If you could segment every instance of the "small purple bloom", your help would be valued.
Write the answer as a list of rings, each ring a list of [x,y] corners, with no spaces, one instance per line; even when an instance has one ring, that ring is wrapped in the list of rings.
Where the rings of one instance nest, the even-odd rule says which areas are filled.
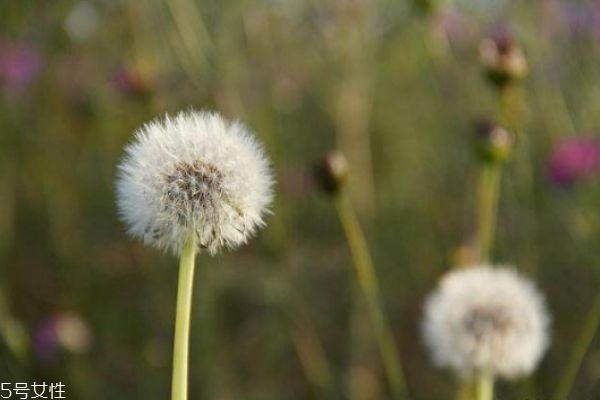
[[[93,340],[91,330],[85,321],[78,315],[71,312],[64,312],[56,314],[43,318],[33,332],[32,340],[34,353],[39,360],[46,363],[56,363],[62,351],[79,354],[87,352]]]
[[[34,352],[39,360],[46,363],[53,363],[57,361],[59,354],[59,346],[56,334],[56,317],[46,317],[38,324],[33,333],[32,344]]]
[[[555,145],[547,165],[548,171],[548,175],[552,182],[560,186],[570,186],[578,181],[591,178],[597,173],[600,166],[600,147],[596,138],[584,137],[577,137],[561,140]]]
[[[33,45],[25,43],[0,43],[0,83],[8,87],[20,89],[24,88],[33,82],[37,77],[41,69],[42,62],[42,58],[38,49]]]
[[[574,39],[579,39],[588,36],[600,35],[600,5],[592,3],[588,4],[572,4],[555,1],[550,6],[555,18],[555,23],[563,25],[566,31]]]

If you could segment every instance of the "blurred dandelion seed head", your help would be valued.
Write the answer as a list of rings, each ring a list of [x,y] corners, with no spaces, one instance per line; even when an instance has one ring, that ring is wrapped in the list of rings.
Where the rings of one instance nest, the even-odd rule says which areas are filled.
[[[436,364],[443,367],[451,367],[459,376],[467,377],[483,373],[489,373],[496,377],[511,379],[526,375],[534,370],[549,344],[549,318],[543,298],[532,282],[519,275],[512,269],[477,266],[454,271],[442,278],[438,288],[428,299],[425,306],[425,316],[423,326],[424,339]]]
[[[92,2],[88,1],[81,1],[75,5],[65,18],[64,23],[64,29],[71,40],[78,42],[82,42],[94,35],[98,28],[100,20],[100,17],[96,8]]]
[[[271,201],[273,181],[268,161],[262,147],[242,124],[225,120],[217,113],[190,111],[148,123],[136,132],[134,141],[126,147],[126,155],[119,167],[120,171],[117,183],[118,203],[120,214],[131,234],[160,249],[169,249],[179,254],[189,234],[195,234],[199,245],[214,254],[225,247],[234,248],[246,242],[264,222],[263,218]]]

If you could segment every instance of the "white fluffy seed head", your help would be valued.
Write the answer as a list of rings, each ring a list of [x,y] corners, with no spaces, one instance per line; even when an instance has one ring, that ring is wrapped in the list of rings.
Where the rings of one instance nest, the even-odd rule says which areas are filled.
[[[454,271],[443,277],[437,289],[426,301],[423,328],[424,340],[432,355],[433,360],[438,366],[452,368],[459,376],[468,377],[483,373],[502,378],[511,379],[526,375],[534,370],[548,346],[549,342],[548,332],[549,318],[543,298],[532,282],[521,276],[511,269],[499,267],[478,266]]]
[[[189,111],[151,121],[137,131],[133,140],[126,148],[126,154],[119,167],[119,174],[116,186],[118,208],[122,219],[133,236],[142,238],[144,242],[164,250],[170,249],[178,255],[189,235],[195,234],[197,244],[214,254],[224,247],[234,248],[246,242],[260,226],[264,225],[263,219],[272,198],[272,177],[268,161],[261,146],[241,123],[225,121],[218,113]]]

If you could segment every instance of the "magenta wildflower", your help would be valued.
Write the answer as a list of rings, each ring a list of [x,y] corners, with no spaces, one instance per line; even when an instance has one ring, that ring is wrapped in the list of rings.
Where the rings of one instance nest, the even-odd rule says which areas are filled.
[[[564,139],[556,143],[547,163],[548,175],[551,181],[557,185],[562,186],[569,186],[579,181],[591,178],[596,174],[600,166],[600,147],[598,142],[595,138],[587,137],[577,137],[573,138]]]
[[[26,43],[0,43],[0,84],[10,89],[18,91],[24,89],[36,79],[41,69],[42,58],[40,53],[36,46]]]
[[[68,312],[47,316],[37,326],[33,333],[32,341],[34,353],[39,360],[46,363],[53,363],[57,361],[62,351],[65,351],[76,354],[81,354],[87,352],[91,346],[92,338],[92,333],[87,323],[79,315]]]

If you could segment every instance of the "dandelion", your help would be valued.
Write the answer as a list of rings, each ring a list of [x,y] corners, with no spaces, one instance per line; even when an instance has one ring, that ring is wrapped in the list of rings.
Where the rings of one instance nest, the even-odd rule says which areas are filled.
[[[272,196],[272,179],[269,165],[262,148],[241,123],[227,121],[215,113],[190,111],[150,122],[136,132],[134,140],[126,149],[126,155],[119,167],[120,172],[117,184],[118,208],[130,234],[162,250],[170,250],[180,256],[180,265],[175,338],[172,400],[183,400],[187,398],[187,367],[191,298],[195,255],[197,250],[206,249],[212,256],[225,248],[233,249],[246,242],[264,223],[264,217]]]
[[[100,24],[100,16],[98,11],[92,2],[85,0],[76,4],[67,15],[63,24],[64,29],[70,39],[76,42],[82,42],[93,36],[97,31]]]
[[[126,157],[119,167],[120,174],[117,186],[119,211],[131,234],[160,249],[170,249],[179,255],[189,235],[194,235],[199,246],[206,249],[213,255],[225,247],[234,248],[246,242],[264,222],[263,218],[271,198],[272,180],[267,160],[261,147],[240,123],[229,123],[217,114],[205,112],[187,112],[148,123],[136,133],[134,142],[126,148]]]
[[[423,327],[424,340],[438,366],[452,368],[461,378],[474,378],[478,379],[479,399],[491,399],[494,378],[513,379],[527,375],[534,370],[549,344],[548,328],[549,318],[543,298],[532,282],[508,268],[492,268],[488,266],[477,266],[451,272],[441,280],[438,289],[427,299]]]

